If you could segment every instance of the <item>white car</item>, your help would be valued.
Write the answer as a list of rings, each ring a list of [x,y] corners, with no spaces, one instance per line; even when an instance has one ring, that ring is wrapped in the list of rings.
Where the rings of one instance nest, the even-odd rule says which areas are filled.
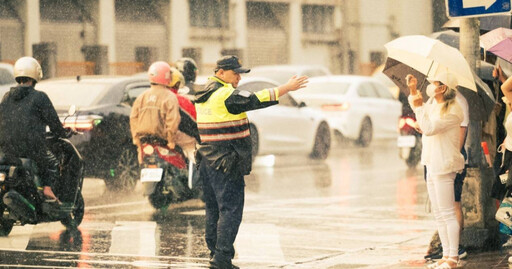
[[[280,84],[286,83],[292,75],[297,75],[301,76],[304,75],[310,78],[320,76],[328,76],[332,74],[327,67],[320,65],[263,65],[261,66],[256,66],[251,68],[251,72],[244,75],[247,77],[262,77],[270,79]]]
[[[16,84],[13,73],[13,65],[6,63],[0,63],[0,100],[4,95],[10,88],[16,85]]]
[[[304,103],[298,103],[288,94],[279,97],[279,104],[262,109],[247,112],[250,123],[251,137],[253,144],[253,156],[259,155],[276,154],[299,153],[309,154],[312,159],[324,159],[328,156],[331,144],[331,133],[330,128],[324,115],[319,111],[312,108],[306,107]],[[237,89],[240,90],[246,90],[252,92],[258,91],[267,88],[273,88],[278,86],[278,84],[269,79],[254,77],[243,77]],[[198,77],[195,83],[202,87],[206,81],[206,77]]]
[[[339,76],[318,77],[310,78],[307,87],[301,90],[291,93],[295,99],[304,102],[309,106],[318,108],[322,110],[328,119],[329,124],[335,134],[348,139],[355,140],[358,145],[365,147],[369,145],[373,138],[397,138],[398,123],[401,115],[402,104],[398,101],[394,99],[388,88],[378,81],[370,77],[358,76],[341,75]]]

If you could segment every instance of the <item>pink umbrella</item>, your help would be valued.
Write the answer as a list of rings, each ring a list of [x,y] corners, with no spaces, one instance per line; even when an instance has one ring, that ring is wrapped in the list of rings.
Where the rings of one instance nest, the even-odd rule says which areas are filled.
[[[480,37],[481,45],[483,45],[484,49],[507,61],[512,63],[512,29],[500,28],[491,31],[485,34]]]

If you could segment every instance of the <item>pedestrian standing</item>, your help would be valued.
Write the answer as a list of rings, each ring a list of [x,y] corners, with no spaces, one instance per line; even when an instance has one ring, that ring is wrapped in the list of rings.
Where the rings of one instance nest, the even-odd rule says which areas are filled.
[[[512,167],[512,113],[510,113],[505,120],[504,127],[506,131],[506,135],[502,143],[499,147],[499,152],[502,153],[502,157],[499,163],[496,180],[493,186],[492,197],[500,201],[504,198],[507,191],[507,189],[512,189],[512,173],[509,172]],[[510,108],[511,107],[512,93],[512,76],[505,81],[501,87],[501,90],[504,96],[503,99],[504,103]],[[508,177],[507,182],[503,183],[499,180],[499,175],[506,173],[508,170]]]
[[[289,92],[305,87],[308,78],[304,76],[300,77],[294,76],[285,84],[276,88],[264,89],[254,93],[242,91],[236,89],[241,78],[240,74],[251,71],[242,67],[239,60],[236,56],[224,56],[216,62],[215,76],[209,78],[203,91],[197,92],[195,104],[197,112],[197,119],[201,142],[196,159],[199,163],[199,174],[202,181],[206,211],[205,239],[210,252],[210,268],[230,269],[239,268],[231,263],[235,253],[233,245],[241,222],[244,204],[244,176],[249,174],[252,168],[252,148],[248,118],[245,112],[278,104],[279,97]]]
[[[463,170],[465,161],[463,156],[460,152],[461,139],[460,130],[460,125],[463,120],[463,113],[461,107],[455,102],[457,81],[453,74],[443,73],[429,79],[431,81],[430,90],[435,100],[430,104],[424,104],[421,96],[416,88],[417,80],[413,75],[408,75],[406,78],[410,91],[409,101],[415,113],[422,135],[423,150],[421,158],[422,164],[427,167],[427,187],[443,249],[443,258],[428,267],[430,268],[456,268],[460,265],[458,254],[460,227],[456,217],[454,202],[454,181],[457,173]]]

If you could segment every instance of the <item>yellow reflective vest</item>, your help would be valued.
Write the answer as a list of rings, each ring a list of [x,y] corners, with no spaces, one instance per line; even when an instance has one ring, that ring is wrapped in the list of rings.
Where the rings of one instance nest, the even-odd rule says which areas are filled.
[[[251,170],[252,158],[252,146],[250,135],[249,121],[245,112],[256,109],[267,107],[278,103],[278,99],[279,93],[277,88],[266,89],[253,93],[246,91],[240,91],[234,88],[231,84],[227,83],[216,77],[210,77],[203,91],[196,93],[196,98],[195,104],[197,115],[197,122],[201,140],[201,144],[198,151],[202,158],[206,160],[211,167],[227,173],[237,172],[243,175],[249,174]]]

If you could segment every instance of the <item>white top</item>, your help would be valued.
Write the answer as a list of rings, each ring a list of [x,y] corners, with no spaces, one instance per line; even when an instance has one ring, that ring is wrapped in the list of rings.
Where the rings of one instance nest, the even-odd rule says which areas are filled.
[[[422,142],[423,146],[421,160],[422,164],[427,166],[427,169],[430,175],[441,175],[461,171],[464,167],[464,158],[460,151],[460,126],[463,119],[463,112],[459,104],[455,102],[444,115],[440,115],[443,104],[438,104],[431,100],[419,107],[414,107],[412,101],[420,96],[409,96],[409,102],[415,113],[417,121],[422,131]]]
[[[456,101],[460,106],[463,112],[463,120],[461,124],[459,125],[462,127],[467,127],[469,123],[469,109],[467,101],[465,97],[458,91],[456,91]]]
[[[504,124],[504,126],[506,130],[506,137],[504,141],[504,145],[507,150],[512,151],[512,113],[509,113]]]

